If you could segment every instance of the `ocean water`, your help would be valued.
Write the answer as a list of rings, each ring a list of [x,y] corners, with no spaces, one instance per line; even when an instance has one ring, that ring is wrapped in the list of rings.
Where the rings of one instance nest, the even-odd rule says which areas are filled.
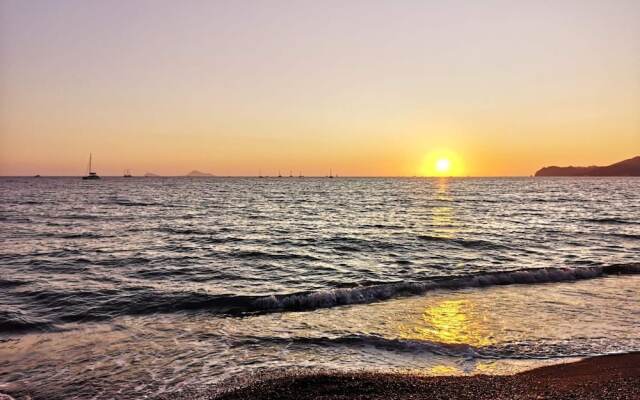
[[[0,392],[37,399],[140,398],[197,387],[221,386],[258,374],[295,369],[357,369],[412,372],[430,375],[507,373],[591,355],[640,351],[640,178],[466,178],[444,179],[400,178],[110,178],[87,182],[76,178],[0,178]]]

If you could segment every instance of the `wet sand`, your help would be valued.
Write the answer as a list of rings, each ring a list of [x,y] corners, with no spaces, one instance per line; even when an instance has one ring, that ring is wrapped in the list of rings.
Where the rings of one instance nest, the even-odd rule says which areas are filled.
[[[238,381],[225,387],[197,388],[193,387],[151,398],[158,400],[205,400],[373,400],[543,400],[640,400],[640,352],[626,354],[595,357],[572,363],[554,365],[535,369],[510,376],[495,376],[483,375],[456,377],[428,377],[408,374],[376,373],[361,372],[357,373],[327,372],[311,374],[307,373],[285,373],[274,376],[267,373],[252,381]],[[10,396],[0,393],[0,400],[14,400]],[[122,398],[135,398],[122,394]]]
[[[406,399],[416,400],[463,399],[476,400],[551,399],[556,400],[569,399],[580,400],[591,399],[640,400],[640,353],[625,354],[590,358],[577,362],[544,367],[509,376],[429,377],[410,375],[367,373],[344,373],[294,374],[258,380],[222,393],[184,393],[184,399],[253,400],[263,399],[302,400],[306,399],[323,400],[369,399],[373,400]]]

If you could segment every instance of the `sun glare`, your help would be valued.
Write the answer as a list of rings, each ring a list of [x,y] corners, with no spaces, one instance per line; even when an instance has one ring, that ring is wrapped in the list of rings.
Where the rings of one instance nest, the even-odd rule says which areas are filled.
[[[449,171],[450,169],[451,164],[450,160],[449,160],[445,158],[441,158],[436,161],[436,170],[441,173],[445,173]]]
[[[430,152],[423,158],[420,170],[421,175],[426,176],[440,176],[438,177],[460,176],[464,175],[464,169],[462,160],[456,153],[449,150],[439,149]]]

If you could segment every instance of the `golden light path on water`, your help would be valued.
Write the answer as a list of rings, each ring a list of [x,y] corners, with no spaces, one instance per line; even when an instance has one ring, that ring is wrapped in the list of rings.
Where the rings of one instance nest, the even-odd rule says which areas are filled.
[[[491,324],[487,323],[489,316],[477,311],[474,301],[466,299],[447,299],[426,307],[420,319],[416,319],[414,326],[401,325],[399,330],[401,339],[425,341],[450,345],[472,346],[477,348],[490,345],[495,343],[494,335],[491,329]],[[413,371],[420,374],[429,375],[462,375],[466,372],[457,366],[449,364],[437,364],[421,370]],[[478,360],[475,364],[474,369],[476,373],[496,374],[500,372],[494,363]]]
[[[451,345],[468,345],[476,347],[486,346],[494,343],[493,336],[486,320],[488,316],[478,313],[473,300],[452,298],[426,306],[422,315],[411,323],[399,325],[399,336],[403,339],[420,340]],[[449,179],[444,177],[434,181],[435,191],[435,199],[443,204],[431,208],[432,231],[435,237],[450,239],[454,238],[457,232],[455,220],[454,209],[447,204],[454,200],[449,188]],[[463,372],[450,365],[436,365],[423,372],[432,375],[456,375]],[[479,362],[477,368],[488,373],[492,371],[491,364]]]
[[[425,308],[420,320],[415,321],[415,326],[401,326],[400,335],[403,339],[422,340],[447,344],[464,344],[476,347],[486,346],[494,343],[490,329],[486,322],[486,317],[474,310],[475,305],[470,299],[454,300],[444,300]]]
[[[448,178],[440,178],[434,182],[435,188],[435,199],[439,204],[432,207],[431,210],[431,214],[432,234],[437,237],[447,239],[453,238],[457,232],[454,212],[453,208],[449,204],[453,199],[449,191],[449,185]]]
[[[440,290],[428,294],[377,303],[304,312],[258,315],[247,318],[217,318],[205,313],[137,316],[120,317],[112,324],[99,323],[67,326],[68,330],[55,333],[26,335],[0,345],[0,358],[12,365],[11,373],[19,377],[27,371],[40,379],[31,385],[48,389],[51,385],[76,390],[80,386],[90,392],[99,384],[104,390],[135,383],[135,393],[156,392],[195,382],[201,385],[213,384],[227,378],[265,368],[327,368],[408,372],[429,376],[441,375],[509,374],[544,365],[575,360],[579,352],[608,353],[638,348],[640,339],[633,329],[640,323],[634,294],[640,289],[640,277],[631,277],[559,283],[546,285],[511,286],[455,291]],[[494,348],[497,357],[490,359],[471,356],[465,351],[470,347],[478,351]],[[94,378],[77,382],[74,377],[81,377],[88,372]],[[597,291],[598,295],[582,301],[583,295]],[[29,383],[18,379],[12,384],[18,387]],[[65,364],[51,374],[48,369]],[[536,313],[537,319],[527,318],[532,313]],[[529,357],[513,358],[517,353]]]
[[[638,204],[631,180],[613,180],[605,187],[600,180],[536,181],[525,179],[466,179],[443,177],[433,179],[381,180],[151,179],[146,182],[108,179],[100,186],[85,186],[62,179],[17,181],[21,192],[6,198],[22,212],[10,213],[16,234],[9,248],[20,261],[6,267],[2,296],[11,313],[15,298],[22,299],[10,320],[35,327],[0,341],[0,383],[46,395],[57,389],[61,398],[90,398],[126,390],[141,397],[191,384],[207,385],[254,372],[285,368],[392,371],[431,375],[507,374],[585,356],[640,350],[638,301],[640,274],[575,280],[561,268],[574,271],[586,262],[636,264],[638,226],[632,218]],[[552,268],[563,279],[536,284],[537,268]],[[491,285],[490,274],[504,274],[508,277]],[[287,300],[279,310],[269,293]],[[58,246],[70,246],[69,254],[57,255]],[[28,237],[22,234],[28,228],[39,232]],[[23,217],[33,218],[26,229]],[[131,224],[132,215],[144,223]],[[86,201],[82,214],[76,207]],[[93,263],[84,256],[91,251]]]

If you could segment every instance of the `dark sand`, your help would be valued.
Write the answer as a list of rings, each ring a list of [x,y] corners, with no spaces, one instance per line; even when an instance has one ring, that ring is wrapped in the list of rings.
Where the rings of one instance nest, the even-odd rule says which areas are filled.
[[[593,399],[611,399],[640,400],[640,353],[589,358],[578,362],[544,367],[509,376],[428,377],[394,374],[364,373],[339,373],[295,374],[261,379],[223,393],[217,392],[184,393],[180,396],[171,398],[192,399],[246,400],[269,399],[297,400],[312,399],[320,400],[359,399],[385,400],[394,399],[467,399],[471,400],[532,399],[572,399],[576,400]]]
[[[266,374],[260,379],[224,387],[200,388],[185,389],[179,392],[157,397],[156,400],[201,400],[205,399],[226,400],[312,400],[391,400],[395,399],[408,400],[526,400],[592,400],[640,400],[640,352],[634,353],[589,358],[578,362],[548,366],[508,376],[427,377],[407,374],[379,373],[344,373],[340,372],[280,374],[276,376]],[[13,399],[0,393],[0,400]],[[131,398],[125,395],[121,398]]]

